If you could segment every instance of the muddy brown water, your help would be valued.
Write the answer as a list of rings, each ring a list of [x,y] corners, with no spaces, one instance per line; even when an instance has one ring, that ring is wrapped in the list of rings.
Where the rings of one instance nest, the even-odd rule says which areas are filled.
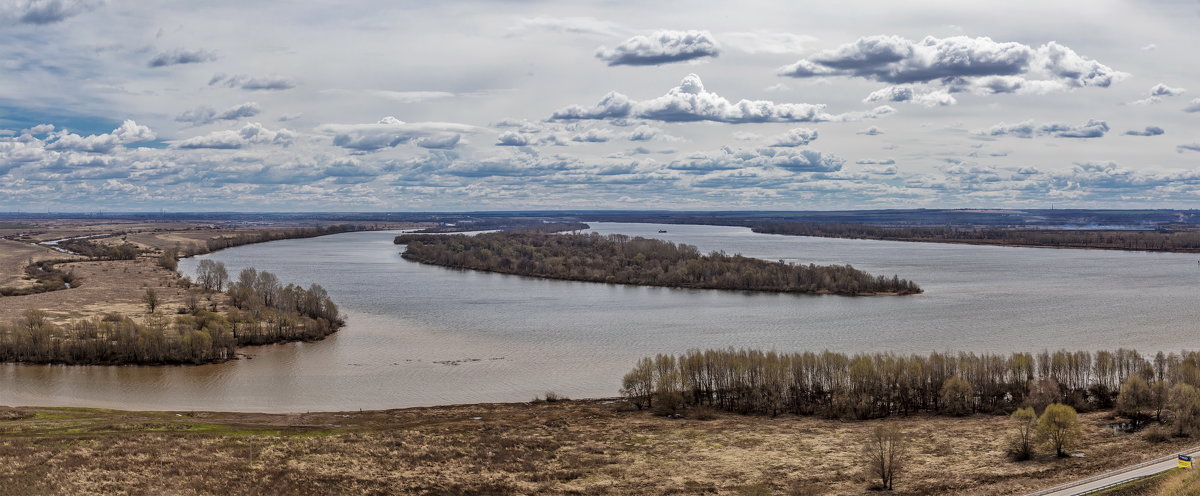
[[[848,263],[870,272],[916,280],[927,292],[918,296],[861,298],[671,289],[546,280],[444,268],[404,261],[392,241],[396,232],[361,232],[236,247],[202,257],[223,261],[233,274],[247,265],[274,272],[284,281],[322,284],[345,311],[348,326],[325,341],[247,348],[253,358],[223,364],[187,367],[89,367],[0,365],[0,404],[86,406],[131,409],[290,412],[396,408],[445,404],[528,400],[547,391],[578,398],[616,395],[621,377],[641,356],[713,347],[747,347],[791,351],[806,350],[928,352],[932,350],[994,352],[1131,347],[1146,351],[1200,349],[1198,334],[1200,265],[1195,254],[1020,248],[811,238],[756,234],[738,227],[592,223],[595,231],[654,237],[768,259],[813,263]],[[182,270],[193,270],[198,259],[182,260]]]

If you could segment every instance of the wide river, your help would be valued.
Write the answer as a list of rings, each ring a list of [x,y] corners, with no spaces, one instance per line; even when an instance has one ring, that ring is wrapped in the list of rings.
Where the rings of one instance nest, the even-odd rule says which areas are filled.
[[[773,260],[853,265],[868,272],[914,279],[926,294],[902,297],[813,296],[654,288],[547,280],[443,268],[404,261],[392,241],[396,232],[362,232],[244,246],[200,257],[223,261],[234,275],[248,265],[276,273],[284,282],[320,283],[341,306],[348,325],[325,341],[245,348],[251,358],[216,365],[157,367],[86,367],[7,365],[0,367],[0,404],[89,406],[134,409],[292,412],[391,408],[461,403],[526,401],[549,390],[575,398],[615,396],[622,375],[642,356],[713,347],[748,347],[787,351],[806,350],[927,352],[932,350],[994,352],[1131,347],[1146,351],[1198,349],[1200,263],[1197,255],[998,247],[828,239],[757,234],[739,227],[590,223],[596,232],[641,235]],[[194,269],[197,258],[180,263],[185,273]]]

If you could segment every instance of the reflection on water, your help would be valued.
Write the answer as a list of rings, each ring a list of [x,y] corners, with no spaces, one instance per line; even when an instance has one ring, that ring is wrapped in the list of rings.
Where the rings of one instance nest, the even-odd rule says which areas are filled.
[[[666,289],[543,280],[422,265],[402,260],[389,232],[366,232],[244,246],[206,256],[226,263],[233,275],[246,265],[274,272],[284,281],[325,286],[347,315],[347,327],[327,340],[246,349],[253,359],[195,367],[128,367],[0,366],[0,404],[95,406],[134,409],[297,411],[372,409],[454,403],[526,400],[550,390],[576,398],[615,395],[622,373],[640,356],[707,347],[751,347],[784,350],[810,350],[926,352],[932,350],[995,351],[1132,347],[1146,350],[1198,348],[1193,336],[1199,303],[1193,289],[1200,278],[1195,255],[989,247],[827,239],[763,235],[734,227],[593,223],[594,231],[655,237],[769,259],[810,263],[850,263],[866,271],[916,280],[927,292],[919,296],[859,298]],[[194,269],[197,259],[182,260],[182,270]]]

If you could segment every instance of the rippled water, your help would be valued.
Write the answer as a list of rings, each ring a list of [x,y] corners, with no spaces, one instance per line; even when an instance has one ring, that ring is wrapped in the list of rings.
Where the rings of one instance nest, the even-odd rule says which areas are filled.
[[[64,405],[183,410],[299,411],[373,409],[456,403],[526,400],[550,390],[576,398],[615,395],[622,375],[639,356],[709,347],[751,347],[781,350],[896,351],[964,350],[991,351],[1133,347],[1145,350],[1200,348],[1196,325],[1200,301],[1194,288],[1200,280],[1198,255],[1018,248],[829,239],[765,235],[734,227],[593,223],[594,231],[649,236],[763,258],[818,263],[850,263],[866,271],[916,280],[927,292],[918,296],[857,298],[651,288],[535,279],[422,265],[402,260],[389,232],[362,232],[238,247],[203,257],[223,261],[233,274],[247,265],[277,273],[283,281],[322,284],[348,315],[346,328],[324,341],[250,348],[253,359],[195,367],[78,367],[7,365],[0,367],[0,404]],[[197,258],[181,261],[183,271],[194,269]]]

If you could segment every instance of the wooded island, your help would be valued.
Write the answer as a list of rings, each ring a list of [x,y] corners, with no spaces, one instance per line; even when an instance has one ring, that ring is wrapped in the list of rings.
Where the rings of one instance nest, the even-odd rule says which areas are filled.
[[[525,232],[498,232],[473,236],[459,235],[399,235],[394,243],[408,245],[403,257],[411,261],[444,266],[554,279],[666,287],[851,295],[901,295],[916,294],[922,291],[915,283],[896,277],[873,276],[848,265],[819,266],[790,264],[716,252],[702,254],[695,246],[617,234],[548,234]]]

